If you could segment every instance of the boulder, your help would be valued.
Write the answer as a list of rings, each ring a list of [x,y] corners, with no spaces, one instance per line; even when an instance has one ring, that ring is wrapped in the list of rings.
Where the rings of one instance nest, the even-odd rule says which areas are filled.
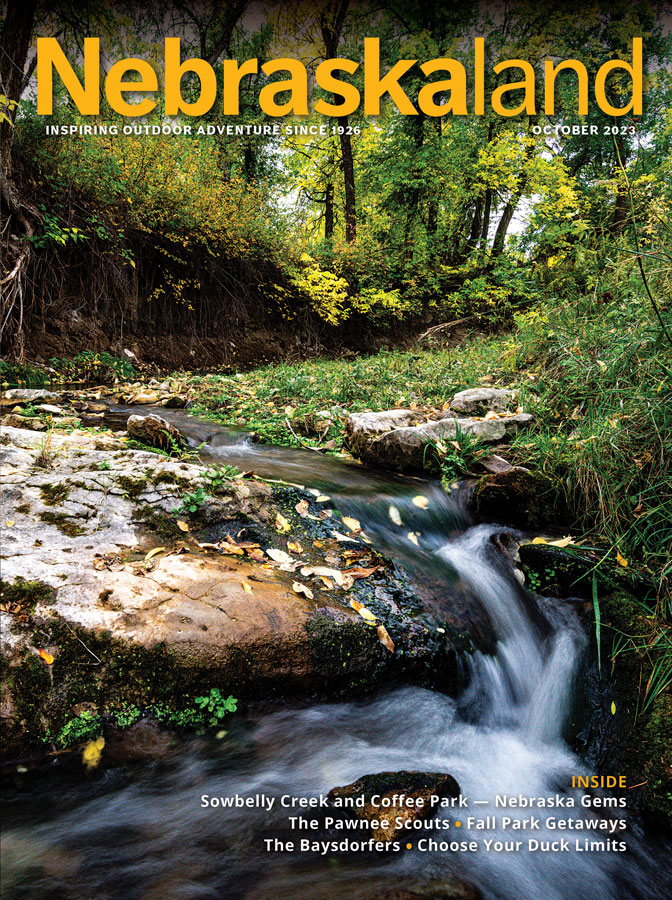
[[[61,407],[51,404],[40,404],[35,407],[38,411],[52,415],[60,416],[65,414],[63,409]]]
[[[562,519],[562,511],[558,492],[549,478],[539,473],[532,472],[522,467],[513,467],[502,472],[483,476],[476,484],[473,494],[473,505],[475,513],[483,520],[512,525],[524,529],[534,529],[550,524],[557,524],[559,518]]]
[[[80,426],[82,420],[75,416],[63,416],[55,419],[52,424],[57,428],[76,428]]]
[[[348,417],[345,428],[347,444],[354,456],[361,457],[373,440],[394,429],[410,426],[416,424],[421,416],[418,412],[408,409],[393,409],[388,411],[353,413]]]
[[[132,414],[127,421],[127,432],[129,437],[146,445],[166,450],[170,449],[173,442],[181,447],[185,446],[186,441],[177,428],[161,417],[154,415],[141,416]]]
[[[15,388],[7,390],[3,394],[4,399],[14,401],[12,402],[21,401],[31,403],[36,401],[53,400],[60,398],[58,393],[42,389]]]
[[[397,818],[403,822],[420,820],[424,822],[430,820],[442,799],[460,796],[460,788],[456,780],[448,773],[432,773],[397,771],[364,776],[349,785],[332,789],[328,795],[328,802],[337,809],[345,808],[349,816],[353,814],[360,820],[380,820],[384,811],[387,828],[379,821],[380,827],[372,830],[370,835],[376,840],[390,842],[401,836],[407,836],[413,833],[411,825],[398,825]],[[345,799],[364,797],[363,805],[352,808],[340,806]],[[398,801],[401,796],[414,799],[414,804],[410,806]],[[381,800],[374,806],[371,801],[375,794]],[[379,805],[384,801],[389,801],[389,806]]]
[[[33,431],[43,431],[47,429],[47,423],[38,417],[30,417],[14,414],[4,415],[1,421],[2,427],[8,427],[26,429]]]
[[[161,401],[161,405],[167,408],[171,409],[184,408],[186,404],[185,398],[178,395],[173,395],[166,398]]]
[[[435,470],[439,467],[437,456],[432,450],[432,444],[455,439],[460,434],[469,434],[486,443],[498,443],[532,421],[532,415],[522,413],[490,419],[458,418],[448,415],[441,419],[407,427],[399,427],[378,434],[370,432],[360,432],[354,448],[350,445],[353,455],[358,456],[364,463],[402,471]]]
[[[513,406],[517,396],[514,391],[506,389],[487,388],[478,388],[468,389],[455,394],[450,404],[450,409],[462,413],[473,415],[482,415],[491,410],[503,413]]]
[[[141,390],[131,395],[128,402],[138,405],[154,405],[159,403],[160,397],[156,391],[151,391]]]

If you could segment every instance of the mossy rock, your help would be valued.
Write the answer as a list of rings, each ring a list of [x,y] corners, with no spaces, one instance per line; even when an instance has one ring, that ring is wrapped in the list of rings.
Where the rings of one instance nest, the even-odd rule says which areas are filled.
[[[656,623],[642,603],[624,592],[616,592],[600,598],[601,623],[602,690],[595,715],[601,722],[595,726],[602,732],[602,739],[606,747],[601,770],[627,775],[627,785],[638,786],[629,792],[629,802],[657,826],[672,834],[672,693],[669,686],[652,698],[646,691],[654,665],[663,660],[665,649],[661,642],[655,644],[654,639],[659,633]],[[634,635],[634,644],[647,650],[640,650],[628,645],[627,635]]]
[[[514,467],[503,472],[482,476],[475,485],[473,493],[473,508],[476,515],[484,521],[492,521],[530,530],[556,523],[566,515],[557,491],[552,481],[544,475],[519,467]]]

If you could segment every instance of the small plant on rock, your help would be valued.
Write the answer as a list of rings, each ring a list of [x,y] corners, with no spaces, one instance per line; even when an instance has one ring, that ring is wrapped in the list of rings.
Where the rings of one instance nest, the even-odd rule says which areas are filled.
[[[217,688],[212,688],[207,696],[196,697],[195,701],[197,705],[204,713],[210,715],[207,724],[214,727],[220,724],[227,714],[237,711],[237,699],[231,695],[224,697],[221,691]]]
[[[186,495],[179,506],[173,510],[173,515],[177,517],[184,514],[191,515],[197,513],[200,508],[209,496],[202,487],[198,487],[195,491]]]

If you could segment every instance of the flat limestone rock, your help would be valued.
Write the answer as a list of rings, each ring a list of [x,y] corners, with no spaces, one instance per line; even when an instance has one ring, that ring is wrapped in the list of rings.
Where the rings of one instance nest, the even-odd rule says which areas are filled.
[[[455,394],[450,404],[451,409],[461,413],[480,415],[490,410],[498,412],[505,412],[514,405],[516,398],[515,390],[482,387],[464,390]]]
[[[348,601],[353,595],[300,574],[301,556],[293,567],[265,555],[254,557],[210,534],[241,536],[253,547],[290,548],[275,526],[279,499],[288,490],[292,509],[296,492],[251,479],[234,479],[205,501],[193,518],[175,513],[186,496],[202,486],[206,467],[128,447],[123,437],[83,432],[52,434],[46,452],[43,434],[7,427],[0,436],[3,532],[0,610],[1,653],[6,664],[1,685],[0,724],[9,752],[20,752],[43,739],[46,727],[56,734],[78,703],[94,703],[99,709],[125,702],[150,705],[159,699],[179,708],[216,685],[242,699],[326,695],[344,692],[350,685],[377,684],[398,666],[402,670],[409,650],[429,671],[440,664],[443,684],[455,659],[452,646],[415,621],[417,598],[413,595],[408,619],[398,610],[403,589],[390,566],[371,581],[379,611],[388,609],[397,626],[386,620],[400,653],[391,653]],[[30,698],[39,697],[39,717],[25,708]],[[309,548],[313,542],[299,531],[291,536]],[[294,588],[296,580],[311,587],[307,594]]]
[[[43,389],[15,388],[6,390],[3,394],[3,399],[14,403],[18,401],[22,401],[30,403],[37,401],[54,400],[60,397],[59,393]]]
[[[10,414],[3,417],[0,422],[3,428],[9,427],[27,429],[33,431],[45,431],[48,425],[43,420],[36,416],[32,417],[15,414]]]
[[[346,433],[348,445],[355,456],[361,456],[362,453],[366,453],[366,449],[372,440],[394,429],[415,425],[419,421],[420,415],[417,411],[406,409],[394,409],[386,411],[354,413],[349,416],[346,425]]]

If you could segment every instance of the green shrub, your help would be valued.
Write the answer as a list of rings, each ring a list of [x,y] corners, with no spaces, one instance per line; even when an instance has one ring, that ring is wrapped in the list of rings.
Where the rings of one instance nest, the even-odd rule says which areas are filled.
[[[132,364],[128,361],[105,352],[96,352],[88,350],[79,353],[71,358],[50,358],[50,365],[62,376],[64,380],[108,383],[118,380],[127,380],[136,376],[136,371]]]

